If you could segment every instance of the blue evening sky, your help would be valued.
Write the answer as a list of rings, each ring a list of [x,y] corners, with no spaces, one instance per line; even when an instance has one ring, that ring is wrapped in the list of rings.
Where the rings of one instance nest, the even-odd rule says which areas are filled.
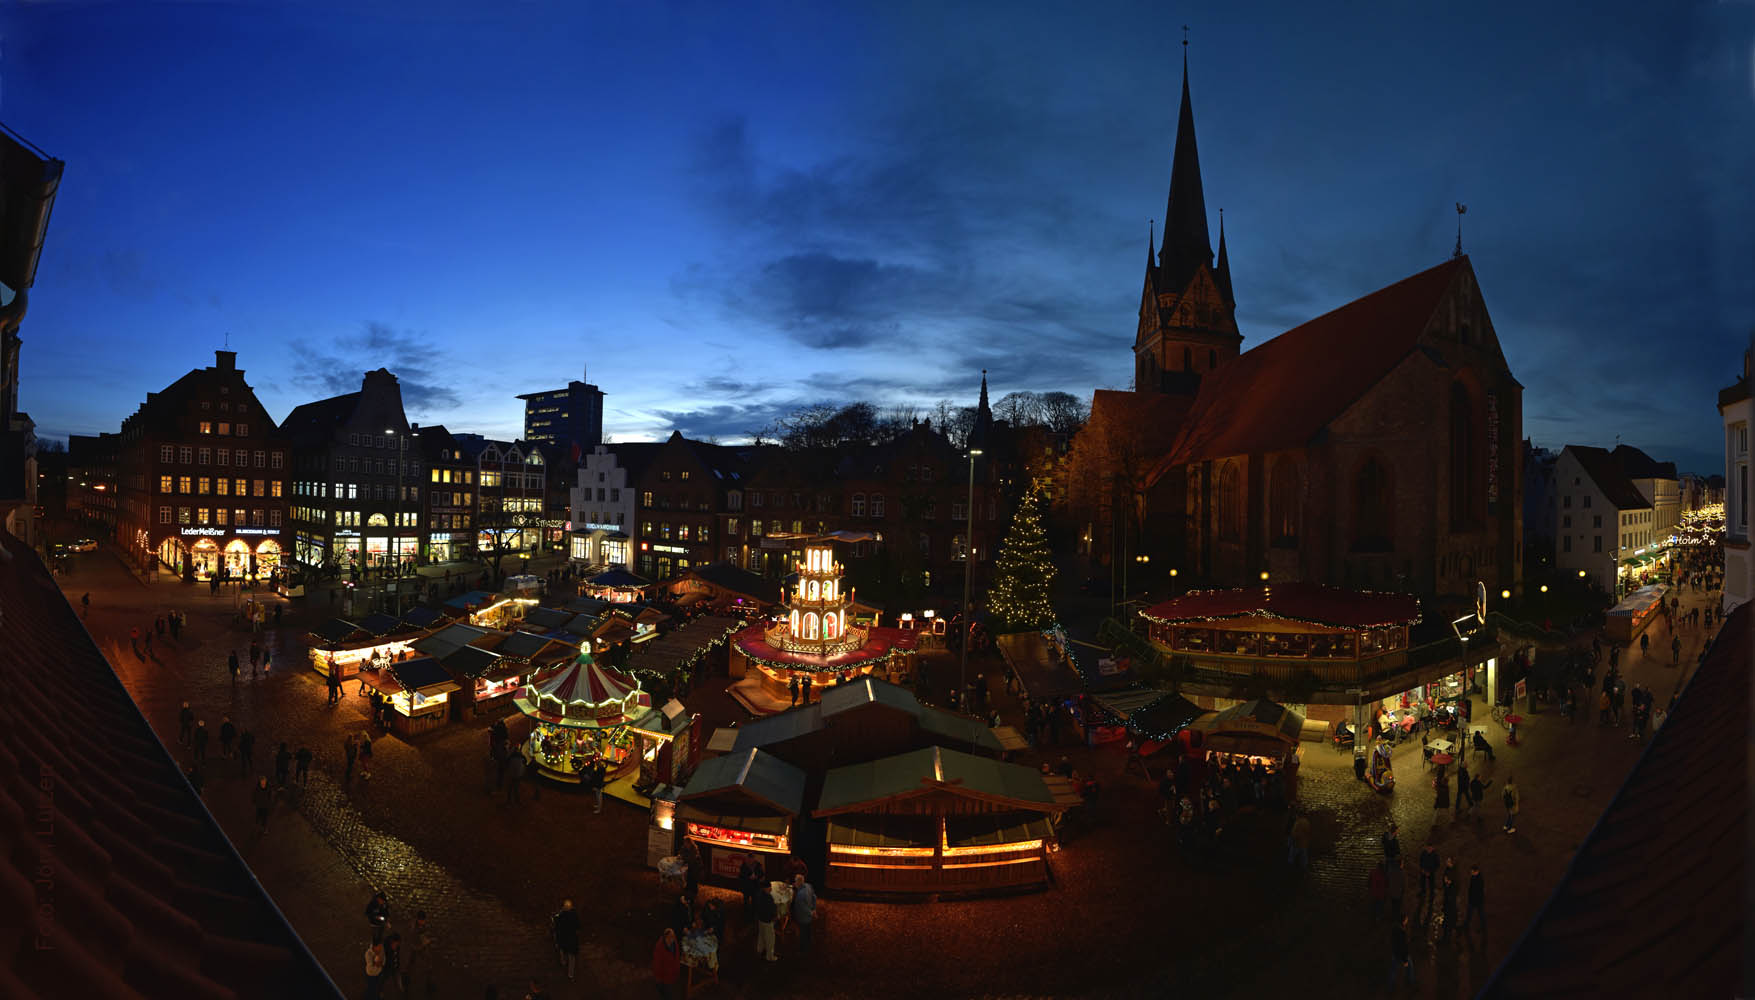
[[[604,422],[620,441],[683,431],[735,440],[799,403],[828,399],[970,404],[983,366],[995,393],[1126,386],[1148,220],[1164,212],[1186,22],[1198,134],[1213,230],[1224,207],[1245,347],[1448,256],[1458,200],[1468,204],[1464,237],[1514,374],[1525,386],[1525,433],[1541,444],[1632,442],[1687,469],[1718,469],[1714,391],[1734,378],[1755,317],[1755,11],[1750,2],[1647,4],[1331,4],[634,2],[11,3],[0,15],[0,119],[68,165],[27,320],[22,401],[47,437],[115,429],[146,395],[211,358],[226,336],[271,413],[357,386],[363,370],[385,365],[402,377],[412,419],[508,437],[520,428],[518,393],[558,386],[584,369],[609,394]]]

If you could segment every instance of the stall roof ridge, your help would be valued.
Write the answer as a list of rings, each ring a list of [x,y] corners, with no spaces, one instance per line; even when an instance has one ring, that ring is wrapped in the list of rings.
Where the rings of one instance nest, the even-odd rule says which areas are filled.
[[[1010,808],[1054,811],[1057,803],[1036,770],[934,745],[868,762],[830,769],[825,776],[814,815],[822,816],[851,811],[888,799],[940,792],[984,800]]]
[[[679,801],[702,797],[731,788],[737,788],[779,811],[795,817],[802,814],[807,778],[803,770],[755,746],[726,755],[707,759],[701,763],[679,796]]]

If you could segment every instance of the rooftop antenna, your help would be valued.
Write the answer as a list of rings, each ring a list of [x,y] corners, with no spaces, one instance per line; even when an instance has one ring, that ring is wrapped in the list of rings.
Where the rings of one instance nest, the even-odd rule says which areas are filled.
[[[229,331],[224,334],[224,349],[229,349]]]
[[[1189,26],[1183,25],[1181,28],[1184,34],[1182,44],[1185,50],[1185,60],[1186,58],[1186,50],[1188,46],[1188,38]]]
[[[1453,259],[1463,257],[1462,230],[1462,217],[1466,212],[1468,207],[1464,204],[1459,202],[1454,204],[1457,215],[1457,234],[1455,247],[1453,251]]]

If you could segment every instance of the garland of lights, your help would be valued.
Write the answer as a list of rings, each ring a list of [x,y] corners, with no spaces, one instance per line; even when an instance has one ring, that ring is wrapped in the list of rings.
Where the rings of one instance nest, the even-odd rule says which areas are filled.
[[[1421,620],[1419,598],[1399,593],[1360,590],[1344,592],[1360,595],[1414,600],[1416,611],[1413,619],[1354,625],[1340,625],[1336,623],[1286,614],[1266,609],[1245,610],[1219,615],[1193,615],[1184,617],[1166,618],[1153,615],[1143,610],[1137,613],[1143,618],[1155,624],[1168,626],[1199,623],[1219,623],[1244,618],[1264,618],[1321,627],[1359,630],[1417,625]],[[1213,589],[1189,591],[1184,597],[1198,597],[1237,593],[1237,590]],[[1173,598],[1171,603],[1182,598]]]
[[[1007,627],[1037,629],[1051,625],[1056,619],[1049,595],[1055,572],[1046,532],[1042,524],[1040,488],[1033,488],[1019,505],[996,561],[994,581],[988,595],[989,608]]]

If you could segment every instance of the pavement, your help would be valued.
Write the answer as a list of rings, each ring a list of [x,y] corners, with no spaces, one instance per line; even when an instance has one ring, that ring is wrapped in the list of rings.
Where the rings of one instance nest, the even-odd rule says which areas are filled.
[[[1122,748],[1067,745],[1026,752],[1026,765],[1064,754],[1104,784],[1090,817],[1067,828],[1048,891],[1000,898],[895,904],[826,899],[819,949],[807,957],[783,939],[779,964],[756,962],[735,894],[706,887],[733,916],[717,993],[732,997],[889,995],[901,984],[919,996],[1159,996],[1171,989],[1221,996],[1264,995],[1293,981],[1300,996],[1382,996],[1388,968],[1388,924],[1370,922],[1365,884],[1387,821],[1399,822],[1405,858],[1430,838],[1463,869],[1478,861],[1486,874],[1489,934],[1482,946],[1417,947],[1420,996],[1472,996],[1537,911],[1641,750],[1623,731],[1538,713],[1525,719],[1518,748],[1497,737],[1486,802],[1475,820],[1434,812],[1415,743],[1397,750],[1398,792],[1380,796],[1352,778],[1350,754],[1306,743],[1298,793],[1313,825],[1311,870],[1296,874],[1283,865],[1283,818],[1245,819],[1236,849],[1217,858],[1184,856],[1157,814],[1156,788],[1123,770]],[[347,778],[340,753],[346,734],[367,732],[363,702],[350,684],[341,706],[327,707],[321,678],[303,665],[304,630],[332,613],[323,599],[287,602],[282,627],[261,636],[275,663],[267,674],[248,673],[249,634],[232,628],[233,595],[176,583],[143,585],[108,551],[79,557],[61,583],[71,599],[92,593],[89,627],[148,718],[174,747],[177,709],[187,699],[214,732],[224,714],[257,732],[254,772],[270,772],[275,743],[308,744],[317,754],[308,785],[282,792],[265,831],[257,833],[241,766],[209,760],[206,799],[261,880],[342,987],[363,994],[364,905],[375,887],[388,892],[399,929],[424,908],[438,943],[431,984],[417,984],[414,996],[522,995],[532,974],[545,976],[555,997],[635,995],[650,988],[648,957],[669,903],[644,863],[647,816],[630,805],[608,802],[599,816],[578,791],[527,781],[517,804],[483,787],[487,719],[456,723],[413,740],[378,738],[372,779]],[[1703,630],[1683,630],[1683,670],[1669,666],[1667,625],[1652,629],[1653,656],[1623,655],[1623,674],[1656,690],[1661,705],[1701,648]],[[562,898],[574,898],[585,920],[580,980],[558,980],[545,923]],[[130,650],[127,631],[173,606],[185,610],[191,625],[180,643],[157,640],[149,656]],[[749,718],[718,677],[689,695],[705,731]],[[1498,789],[1514,770],[1524,798],[1517,834],[1502,833]],[[985,674],[1005,721],[1017,723],[1017,704],[998,687],[999,661],[975,655],[968,672]],[[950,653],[922,654],[927,698],[944,688],[958,668]],[[226,674],[225,655],[236,647],[246,667],[235,685]],[[1684,609],[1709,604],[1709,595],[1684,595]]]

